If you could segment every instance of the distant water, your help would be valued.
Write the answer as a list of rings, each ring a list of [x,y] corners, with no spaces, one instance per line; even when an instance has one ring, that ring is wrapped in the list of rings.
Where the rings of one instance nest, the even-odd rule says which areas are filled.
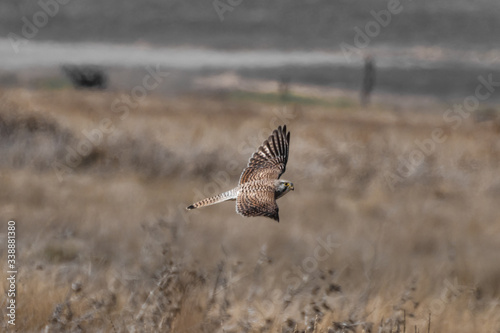
[[[52,67],[64,64],[93,64],[105,66],[131,66],[154,65],[185,70],[211,69],[274,68],[282,66],[330,66],[359,67],[362,63],[361,55],[353,55],[348,58],[342,52],[306,51],[255,50],[241,51],[223,51],[200,48],[154,48],[138,45],[121,45],[90,43],[73,43],[37,42],[31,41],[20,46],[17,54],[8,39],[0,39],[0,68],[10,70],[31,67]],[[481,54],[455,54],[437,49],[400,49],[380,48],[372,50],[376,57],[377,67],[406,69],[417,68],[437,68],[446,67],[452,64],[459,64],[466,67],[477,67],[486,68],[490,66],[498,67],[500,63],[500,51],[480,60]]]
[[[297,65],[304,66],[313,65],[340,64],[345,62],[342,55],[323,52],[308,52],[298,51],[294,52],[272,51],[240,51],[236,52],[191,48],[152,48],[133,45],[120,45],[85,43],[69,44],[45,42],[30,42],[20,47],[20,51],[16,55],[9,41],[0,39],[0,56],[2,60],[0,67],[4,69],[11,69],[31,67],[51,67],[63,64],[96,64],[106,66],[127,66],[131,67],[145,65],[158,65],[169,68],[194,70],[204,68],[227,69],[235,69],[244,67],[255,68],[266,68],[287,65]]]
[[[285,75],[291,78],[292,82],[297,82],[357,90],[361,81],[363,59],[360,55],[347,59],[342,52],[259,50],[237,51],[217,50],[201,48],[176,48],[170,47],[156,48],[135,44],[75,43],[36,42],[32,41],[20,46],[19,52],[15,53],[9,40],[0,38],[0,70],[9,71],[24,70],[29,68],[58,67],[63,64],[92,64],[107,67],[126,67],[135,68],[150,65],[166,69],[210,73],[231,70],[236,71],[246,77],[276,80]],[[377,70],[377,89],[389,92],[441,96],[465,96],[474,92],[478,76],[493,74],[496,81],[500,81],[500,51],[491,51],[486,54],[472,51],[464,52],[435,48],[408,48],[384,47],[370,50],[374,54]],[[500,90],[493,95],[500,97]]]

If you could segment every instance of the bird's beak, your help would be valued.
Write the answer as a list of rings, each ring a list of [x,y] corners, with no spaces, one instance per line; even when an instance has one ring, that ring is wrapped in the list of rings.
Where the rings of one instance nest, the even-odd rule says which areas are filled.
[[[294,186],[292,185],[291,184],[290,188],[293,192],[294,189]]]

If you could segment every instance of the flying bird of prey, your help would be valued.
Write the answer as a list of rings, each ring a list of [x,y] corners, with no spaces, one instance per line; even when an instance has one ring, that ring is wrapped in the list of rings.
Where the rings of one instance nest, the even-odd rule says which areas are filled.
[[[236,200],[236,210],[240,215],[249,217],[258,216],[263,216],[271,218],[279,222],[279,210],[276,200],[283,196],[291,190],[295,190],[292,182],[278,179],[285,171],[289,153],[290,133],[286,131],[286,125],[274,130],[270,137],[266,140],[251,157],[239,180],[239,185],[233,189],[215,196],[204,199],[187,207],[188,210],[207,206],[230,200]]]

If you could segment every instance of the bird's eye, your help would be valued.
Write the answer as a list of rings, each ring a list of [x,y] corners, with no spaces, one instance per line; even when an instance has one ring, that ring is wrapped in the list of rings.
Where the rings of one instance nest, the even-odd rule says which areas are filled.
[[[288,183],[285,183],[285,186],[288,187],[290,186],[290,183],[286,182]]]

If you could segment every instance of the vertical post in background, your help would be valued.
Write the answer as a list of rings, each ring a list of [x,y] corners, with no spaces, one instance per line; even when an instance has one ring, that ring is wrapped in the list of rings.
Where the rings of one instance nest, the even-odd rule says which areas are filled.
[[[360,102],[362,107],[366,107],[369,103],[371,94],[373,90],[375,85],[376,77],[375,63],[372,55],[366,55],[364,58],[364,68],[363,79],[360,96]]]

